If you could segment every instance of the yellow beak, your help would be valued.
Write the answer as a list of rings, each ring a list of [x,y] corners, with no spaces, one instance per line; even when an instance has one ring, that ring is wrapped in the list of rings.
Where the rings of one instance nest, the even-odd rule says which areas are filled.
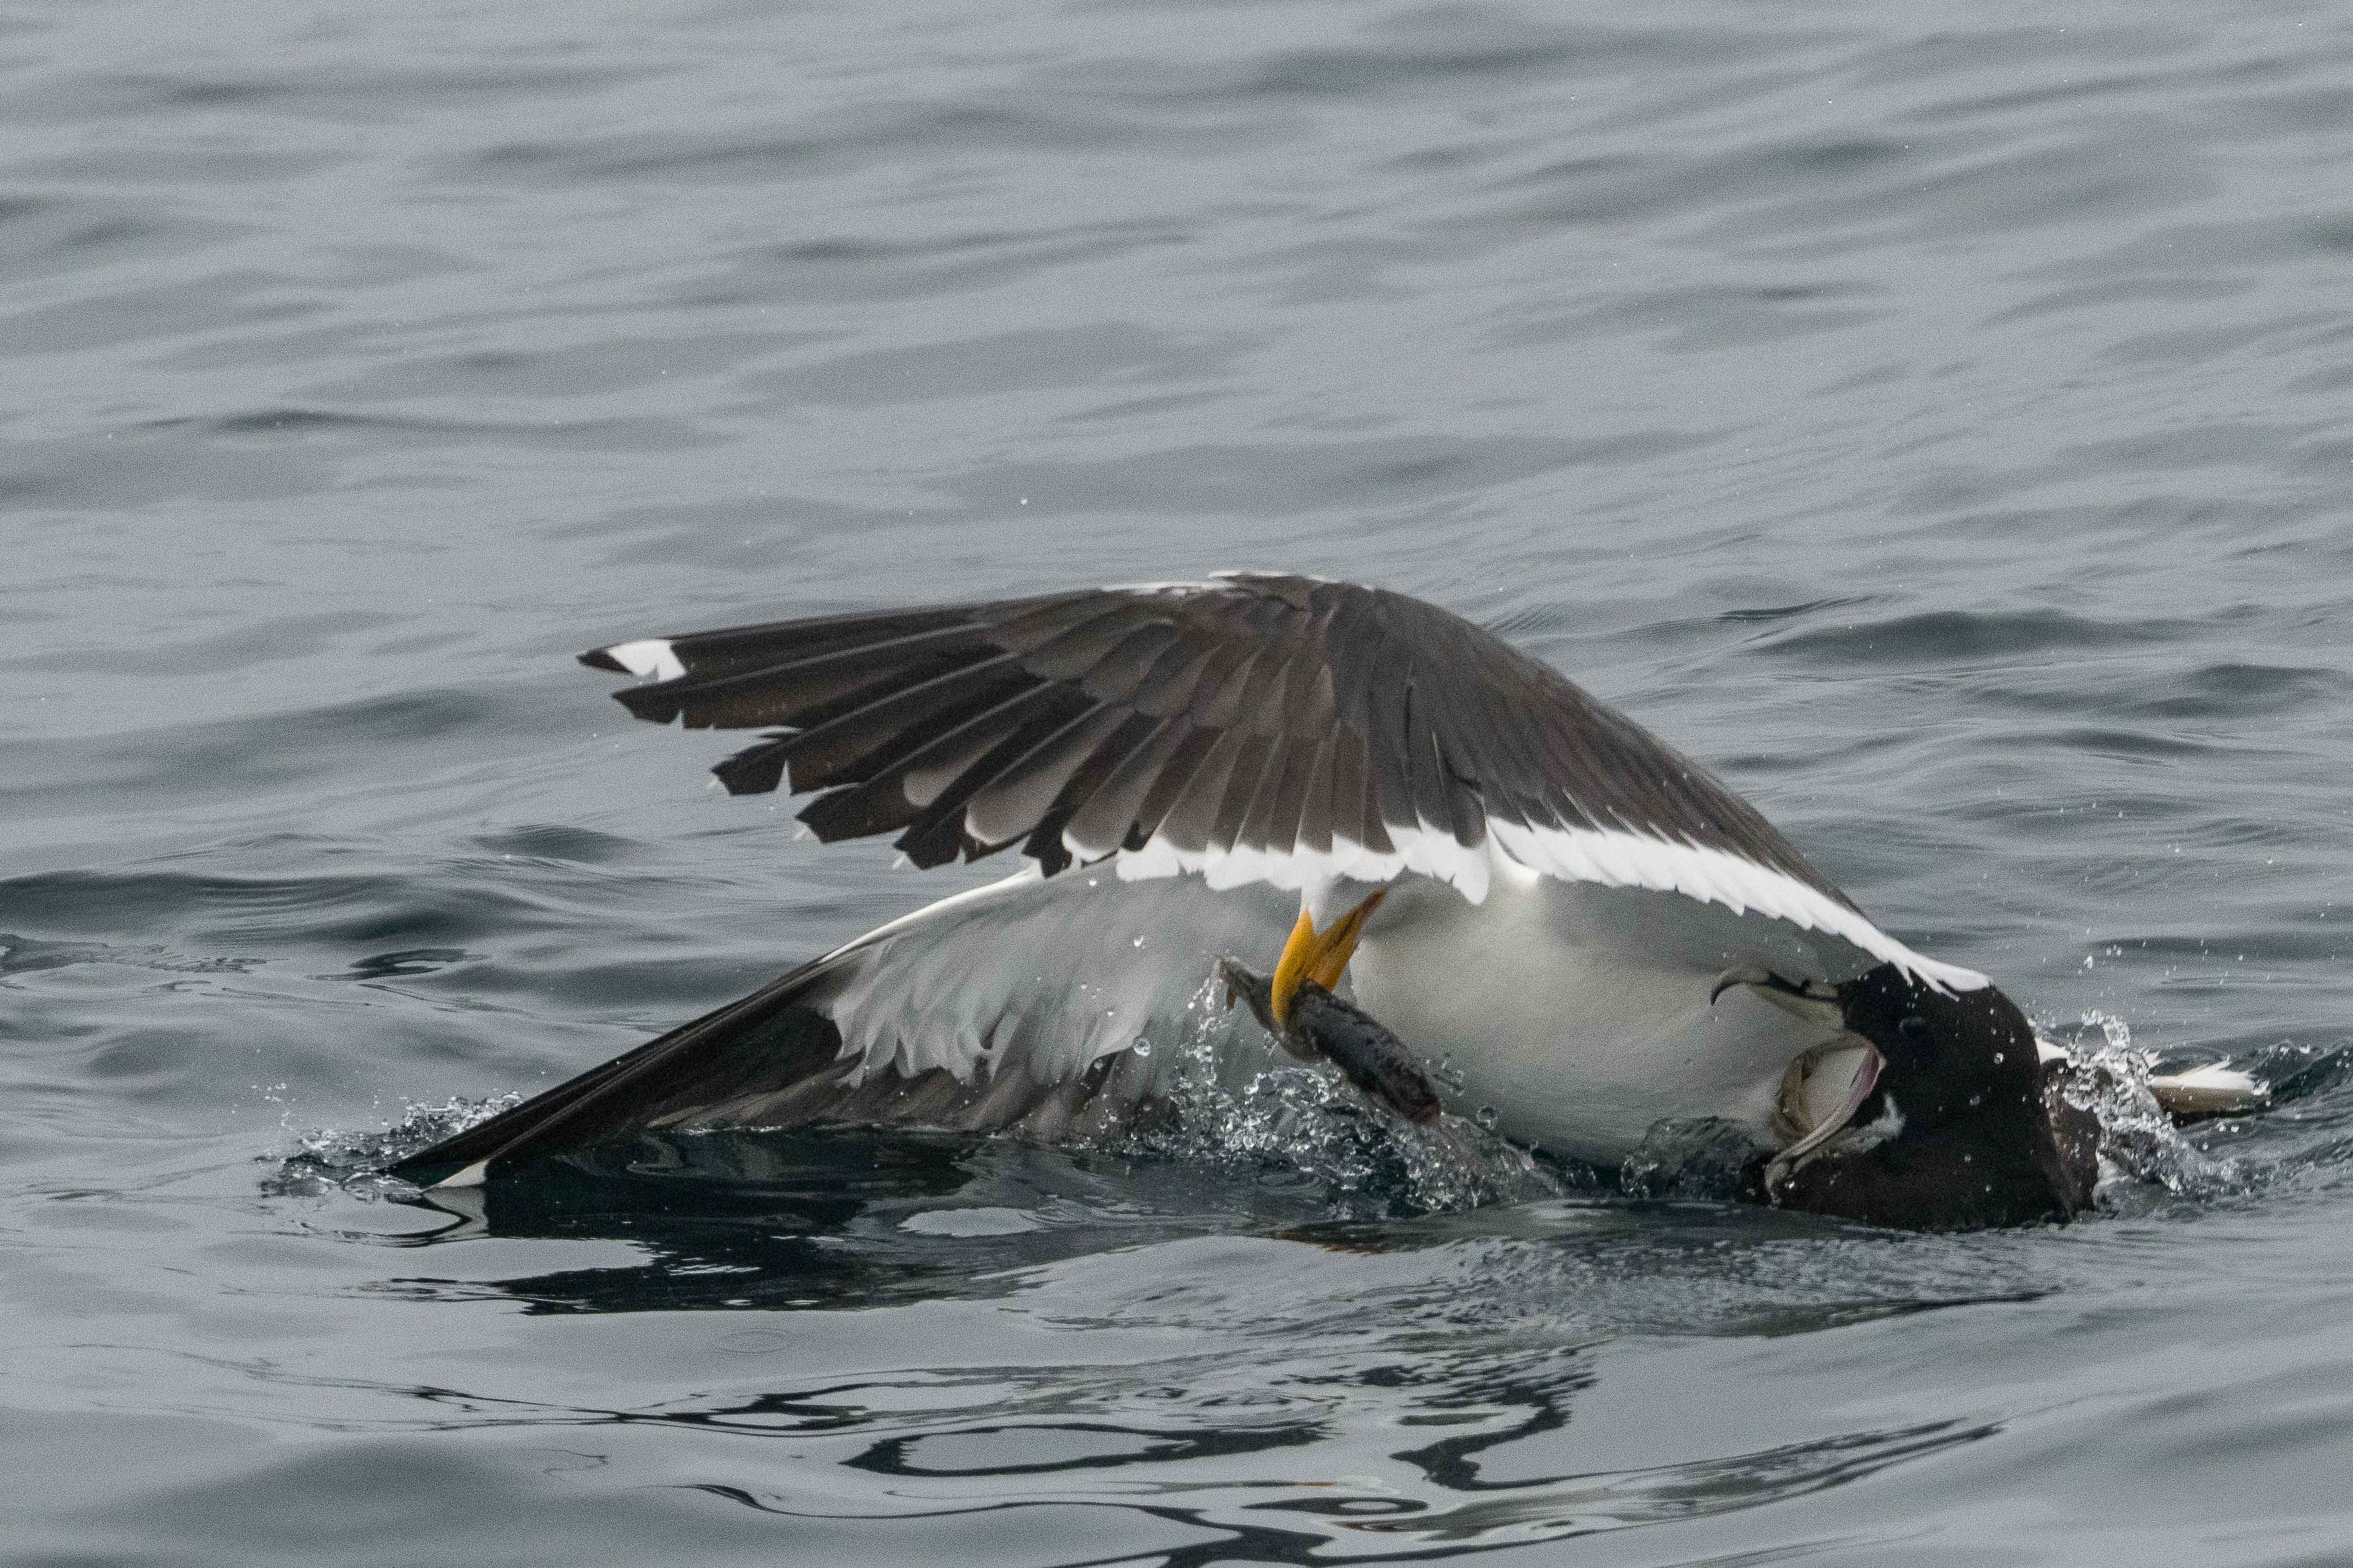
[[[1271,982],[1271,1009],[1278,1024],[1288,1026],[1290,1005],[1303,983],[1311,980],[1327,991],[1335,989],[1355,952],[1367,918],[1385,898],[1388,889],[1383,887],[1320,933],[1308,911],[1303,909],[1278,961]]]

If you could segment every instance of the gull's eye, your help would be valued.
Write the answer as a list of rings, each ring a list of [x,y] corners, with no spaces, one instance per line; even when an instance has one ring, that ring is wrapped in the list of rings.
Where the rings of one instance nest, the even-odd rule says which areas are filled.
[[[1930,1026],[1928,1021],[1920,1015],[1915,1014],[1905,1016],[1897,1025],[1898,1032],[1907,1039],[1915,1042],[1923,1040],[1928,1035]]]

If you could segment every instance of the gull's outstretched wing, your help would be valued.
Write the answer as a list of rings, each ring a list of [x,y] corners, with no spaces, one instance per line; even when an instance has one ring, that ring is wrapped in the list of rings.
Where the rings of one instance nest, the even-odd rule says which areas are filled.
[[[1757,811],[1706,772],[1555,671],[1460,617],[1396,593],[1295,577],[1236,574],[1199,583],[1090,590],[977,605],[843,616],[628,642],[583,655],[589,665],[657,679],[616,694],[638,717],[699,727],[768,728],[770,734],[714,770],[731,792],[818,792],[800,817],[827,841],[889,832],[919,866],[1019,846],[1047,875],[1106,861],[1125,879],[1196,870],[1218,889],[1261,882],[1320,900],[1334,887],[1422,872],[1482,900],[1496,851],[1534,870],[1567,880],[1662,890],[1828,932],[1942,985],[1973,990],[1984,977],[1924,959],[1877,929]]]
[[[723,1007],[399,1163],[393,1173],[421,1181],[477,1179],[488,1167],[583,1148],[636,1130],[891,1123],[981,1131],[1016,1129],[1041,1139],[1115,1128],[1164,1090],[1189,1034],[1209,1025],[1200,1008],[1218,956],[1278,948],[1293,919],[1293,902],[1271,887],[1216,894],[1194,878],[1124,882],[1103,870],[1044,879],[1030,872],[942,901],[881,928]],[[1166,1048],[1136,1052],[1139,1039]]]

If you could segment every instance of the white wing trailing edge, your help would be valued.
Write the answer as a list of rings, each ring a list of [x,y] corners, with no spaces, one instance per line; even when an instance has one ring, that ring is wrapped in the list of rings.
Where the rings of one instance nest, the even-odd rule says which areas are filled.
[[[1475,905],[1487,896],[1493,845],[1522,867],[1567,880],[1670,893],[1829,933],[1948,992],[1983,987],[1982,974],[1926,959],[1878,929],[1753,808],[1701,768],[1549,668],[1468,622],[1404,595],[1307,578],[1235,574],[1212,581],[1067,593],[988,604],[847,616],[624,643],[583,657],[593,665],[656,678],[616,695],[638,716],[695,726],[776,728],[715,771],[732,792],[818,791],[801,818],[825,840],[891,832],[917,866],[1018,846],[1049,876],[1109,859],[1126,880],[1195,874],[1220,892],[1260,883],[1295,893],[1319,920],[1377,886],[1416,874],[1449,883]]]
[[[687,671],[667,638],[649,638],[614,646],[602,651],[622,668],[633,675],[668,680],[682,679]]]

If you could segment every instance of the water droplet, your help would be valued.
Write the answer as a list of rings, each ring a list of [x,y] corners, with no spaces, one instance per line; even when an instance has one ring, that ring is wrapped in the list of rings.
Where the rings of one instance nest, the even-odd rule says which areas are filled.
[[[1993,1063],[1998,1066],[2002,1064],[2005,1060],[2005,1053],[1998,1051],[1993,1054]]]
[[[1500,1122],[1500,1113],[1493,1106],[1481,1106],[1476,1112],[1475,1121],[1482,1129],[1493,1131]]]
[[[1138,1037],[1133,1041],[1131,1049],[1137,1058],[1147,1058],[1152,1054],[1153,1047],[1149,1038]]]

